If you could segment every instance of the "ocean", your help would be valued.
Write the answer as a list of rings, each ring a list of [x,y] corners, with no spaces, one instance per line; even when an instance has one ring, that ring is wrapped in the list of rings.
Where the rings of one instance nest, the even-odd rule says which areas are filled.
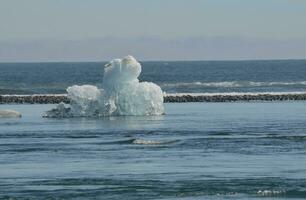
[[[251,102],[207,103],[165,103],[165,114],[158,116],[126,116],[67,118],[42,118],[43,113],[56,105],[48,104],[0,104],[0,109],[13,109],[22,113],[22,118],[0,119],[0,199],[81,199],[144,200],[148,199],[177,200],[194,200],[207,199],[220,200],[231,199],[236,200],[257,199],[306,199],[306,101],[278,101],[272,102],[257,101]],[[306,60],[278,60],[273,61],[218,61],[142,62],[142,73],[139,80],[157,83],[167,93],[220,93],[243,92],[253,93],[264,92],[302,92],[306,90]],[[99,63],[0,63],[0,94],[63,94],[68,86],[76,84],[91,84],[101,88],[104,62]]]
[[[248,103],[165,103],[165,115],[159,116],[132,117],[78,118],[58,119],[42,118],[41,114],[55,105],[0,105],[5,109],[15,109],[24,114],[22,119],[0,119],[0,199],[124,199],[134,200],[157,199],[186,199],[190,200],[201,199],[255,199],[306,199],[306,102],[300,102]]]
[[[183,61],[177,62],[171,61],[157,62],[141,62],[142,66],[142,72],[139,79],[142,81],[147,81],[156,83],[161,86],[162,90],[167,93],[217,93],[240,92],[293,92],[306,90],[306,60],[273,60],[269,61]],[[0,63],[0,94],[57,94],[66,93],[66,87],[76,84],[80,85],[87,84],[98,85],[100,88],[102,84],[103,70],[106,62],[94,62],[90,63]]]

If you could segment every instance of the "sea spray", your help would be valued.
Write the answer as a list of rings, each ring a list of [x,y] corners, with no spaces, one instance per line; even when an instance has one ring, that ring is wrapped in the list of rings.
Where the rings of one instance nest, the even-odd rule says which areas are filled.
[[[163,100],[163,93],[160,87],[154,83],[146,82],[139,82],[138,78],[141,72],[141,65],[133,56],[128,56],[122,59],[114,59],[104,67],[103,88],[100,89],[95,86],[89,85],[85,85],[81,86],[75,85],[67,88],[68,97],[70,101],[70,105],[68,108],[63,104],[59,104],[56,108],[46,112],[44,117],[83,117],[102,116],[125,115],[160,115],[164,113]]]

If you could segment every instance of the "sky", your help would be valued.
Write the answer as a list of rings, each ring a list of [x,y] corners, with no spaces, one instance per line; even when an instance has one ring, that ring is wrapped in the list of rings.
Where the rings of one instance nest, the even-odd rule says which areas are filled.
[[[0,0],[0,62],[63,61],[95,61],[108,60],[130,54],[141,60],[218,60],[263,59],[306,59],[306,0]]]

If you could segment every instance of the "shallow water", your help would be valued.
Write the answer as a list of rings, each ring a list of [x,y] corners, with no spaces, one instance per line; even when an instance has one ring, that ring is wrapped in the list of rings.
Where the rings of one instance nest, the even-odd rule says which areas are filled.
[[[22,119],[0,119],[0,199],[18,198],[33,199],[49,198],[68,199],[263,199],[306,199],[306,102],[302,102],[248,103],[205,103],[165,104],[166,115],[146,117],[127,117],[52,119],[41,118],[41,114],[54,105],[0,105],[0,109],[16,109],[24,115]]]

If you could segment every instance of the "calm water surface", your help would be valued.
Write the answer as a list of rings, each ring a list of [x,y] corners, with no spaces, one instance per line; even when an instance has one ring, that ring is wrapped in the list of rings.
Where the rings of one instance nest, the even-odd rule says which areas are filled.
[[[41,114],[54,105],[0,105],[0,109],[16,109],[24,115],[22,119],[0,119],[0,199],[43,199],[47,198],[66,199],[193,199],[306,199],[306,102],[289,102],[261,103],[202,103],[166,104],[166,115],[151,117],[115,117],[101,118],[49,119],[41,118]]]

